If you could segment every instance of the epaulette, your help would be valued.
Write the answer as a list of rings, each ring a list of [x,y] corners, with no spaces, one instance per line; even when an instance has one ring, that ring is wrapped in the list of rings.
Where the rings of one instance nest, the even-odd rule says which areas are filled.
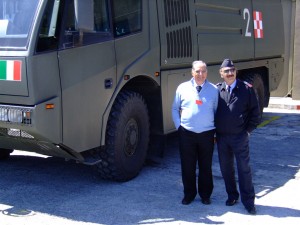
[[[245,85],[246,84],[248,87],[252,87],[254,86],[246,81],[243,81]]]
[[[221,86],[223,84],[221,83],[217,83],[216,86]]]

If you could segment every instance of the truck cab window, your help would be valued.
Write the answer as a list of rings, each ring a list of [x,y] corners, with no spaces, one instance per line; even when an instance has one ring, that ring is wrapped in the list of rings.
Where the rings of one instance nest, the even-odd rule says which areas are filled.
[[[10,6],[8,9],[11,9],[11,13],[7,15],[9,19],[9,21],[7,29],[7,34],[20,35],[27,35],[34,15],[32,12],[35,12],[35,9],[36,5],[29,1],[20,1],[14,0],[12,1],[3,1],[3,4]]]
[[[60,5],[59,1],[51,0],[49,0],[46,7],[40,26],[39,31],[39,36],[37,44],[36,52],[40,52],[52,50],[57,50],[58,46],[58,40],[59,42],[58,33],[59,33],[58,24],[60,20],[59,15]]]
[[[70,48],[102,42],[111,39],[112,37],[108,15],[108,9],[107,0],[74,0],[69,3],[67,7],[66,14],[64,18],[64,35],[63,42],[60,49]]]
[[[39,4],[39,0],[0,0],[0,48],[15,49],[23,49],[27,47],[29,34],[31,30],[33,20],[35,16],[38,4]]]
[[[142,0],[129,0],[125,1],[121,0],[113,0],[113,14],[114,34],[117,38],[118,37],[131,34],[142,30]]]

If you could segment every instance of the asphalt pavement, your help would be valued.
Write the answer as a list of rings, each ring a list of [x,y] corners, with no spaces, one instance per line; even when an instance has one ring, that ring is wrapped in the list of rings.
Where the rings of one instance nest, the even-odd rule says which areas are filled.
[[[216,150],[215,149],[213,161],[214,188],[211,205],[203,205],[198,197],[189,205],[182,205],[181,200],[183,196],[178,149],[178,139],[176,133],[168,136],[166,140],[166,147],[164,156],[147,162],[139,176],[129,182],[119,183],[102,180],[98,177],[96,172],[88,166],[57,158],[44,156],[38,154],[15,151],[8,160],[0,162],[0,225],[124,225],[180,225],[203,224],[247,225],[262,224],[283,225],[300,225],[300,219],[300,111],[296,108],[276,107],[265,108],[262,124],[251,134],[250,144],[251,160],[256,197],[257,216],[249,215],[240,202],[232,207],[225,206],[226,195],[223,181],[219,167]],[[276,98],[277,104],[287,105],[287,99],[283,98],[280,103]],[[288,100],[295,105],[299,104],[293,100]],[[271,97],[272,106],[275,100]]]

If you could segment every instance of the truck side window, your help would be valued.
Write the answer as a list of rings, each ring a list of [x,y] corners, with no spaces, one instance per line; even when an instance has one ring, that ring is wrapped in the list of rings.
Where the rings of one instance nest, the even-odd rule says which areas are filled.
[[[142,30],[142,0],[113,0],[113,17],[114,33],[115,37],[118,37],[131,34]]]
[[[58,46],[59,39],[57,36],[59,32],[59,26],[60,16],[61,9],[58,1],[53,0],[49,0],[45,9],[45,11],[43,15],[39,29],[39,35],[36,50],[37,53],[46,51],[57,50]]]
[[[64,40],[61,49],[69,48],[97,43],[112,39],[112,37],[108,15],[108,7],[107,0],[77,0],[80,4],[76,5],[73,1],[67,6],[67,14],[64,18]]]

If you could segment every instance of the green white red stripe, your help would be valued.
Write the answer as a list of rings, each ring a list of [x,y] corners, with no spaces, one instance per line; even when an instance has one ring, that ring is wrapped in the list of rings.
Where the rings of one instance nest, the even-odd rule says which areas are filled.
[[[17,60],[0,60],[0,80],[17,81],[21,81],[21,61]]]

